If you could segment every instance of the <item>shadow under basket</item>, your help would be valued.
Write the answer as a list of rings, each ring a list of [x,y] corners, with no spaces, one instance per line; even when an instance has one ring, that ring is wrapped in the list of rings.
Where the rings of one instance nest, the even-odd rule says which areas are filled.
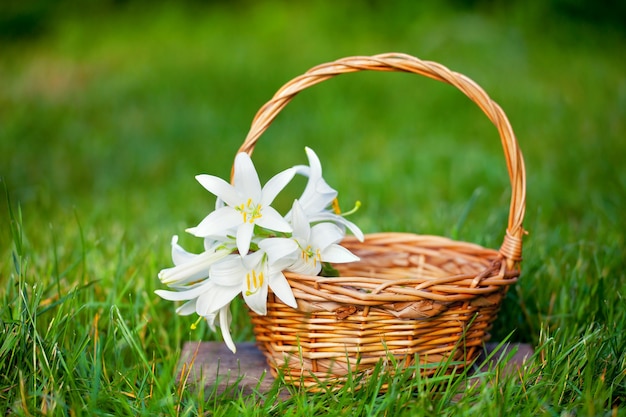
[[[396,53],[364,57],[349,57],[315,67],[286,84],[258,112],[247,137],[239,151],[251,154],[258,139],[285,105],[300,91],[339,74],[368,70],[409,72],[454,85],[478,105],[497,128],[500,135],[512,188],[508,222],[502,246],[497,250],[442,237],[400,233],[367,234],[363,243],[349,236],[341,244],[361,258],[359,262],[334,265],[341,277],[308,276],[285,273],[298,304],[297,310],[286,305],[269,292],[266,316],[250,312],[257,343],[266,357],[274,375],[280,368],[287,382],[312,388],[344,381],[348,376],[371,372],[380,360],[393,356],[401,366],[423,365],[418,369],[426,375],[436,372],[451,372],[469,366],[479,356],[508,288],[518,280],[520,270],[525,202],[525,172],[522,155],[506,115],[475,82],[436,63]]]

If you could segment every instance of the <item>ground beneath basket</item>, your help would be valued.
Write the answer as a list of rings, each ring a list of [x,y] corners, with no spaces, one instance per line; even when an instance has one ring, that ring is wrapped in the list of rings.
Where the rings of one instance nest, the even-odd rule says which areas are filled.
[[[269,390],[274,381],[264,357],[254,343],[237,343],[237,354],[233,354],[222,342],[187,342],[183,347],[178,364],[178,380],[184,379],[186,384],[193,385],[203,384],[206,390],[215,390],[220,393],[228,390],[246,395],[256,391],[262,393]],[[506,371],[514,372],[523,365],[524,361],[533,354],[532,346],[525,344],[506,344],[499,349],[485,365],[487,367],[494,365],[499,359],[514,354],[507,364]],[[482,358],[476,362],[480,364],[498,347],[500,343],[487,343]]]

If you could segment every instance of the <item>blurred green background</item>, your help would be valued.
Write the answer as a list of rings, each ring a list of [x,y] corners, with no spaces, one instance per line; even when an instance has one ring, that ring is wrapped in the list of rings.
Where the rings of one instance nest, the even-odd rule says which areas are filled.
[[[169,265],[169,238],[198,223],[212,208],[212,198],[192,178],[200,172],[228,177],[231,161],[257,109],[285,82],[317,64],[346,56],[398,51],[439,62],[476,80],[507,111],[525,156],[528,174],[527,238],[523,280],[510,297],[516,301],[503,311],[502,334],[518,327],[517,339],[535,341],[541,319],[567,310],[570,303],[588,303],[591,309],[580,316],[600,314],[604,292],[589,300],[583,286],[600,279],[610,279],[606,292],[624,277],[602,273],[602,257],[623,251],[623,211],[626,200],[625,150],[626,76],[624,58],[626,8],[622,2],[558,1],[427,1],[305,2],[241,0],[232,2],[64,1],[3,2],[0,11],[0,174],[13,202],[23,209],[25,235],[34,252],[49,260],[53,251],[61,267],[75,263],[75,252],[86,243],[89,279],[101,279],[112,272],[121,246],[146,254],[132,285],[154,287],[154,272]],[[445,235],[496,247],[502,242],[508,207],[508,180],[497,133],[476,107],[451,87],[407,74],[358,73],[329,81],[296,98],[262,139],[254,158],[263,179],[291,165],[305,162],[304,145],[310,146],[320,154],[328,181],[340,191],[345,209],[358,199],[364,206],[354,219],[366,232],[392,230]],[[0,249],[7,255],[11,246],[5,198],[0,208]],[[568,283],[579,262],[591,262],[596,275]],[[182,243],[194,250],[201,244],[185,235]],[[546,289],[537,288],[544,278],[553,284]],[[71,288],[74,279],[68,273],[63,283]],[[10,273],[6,262],[1,274]]]

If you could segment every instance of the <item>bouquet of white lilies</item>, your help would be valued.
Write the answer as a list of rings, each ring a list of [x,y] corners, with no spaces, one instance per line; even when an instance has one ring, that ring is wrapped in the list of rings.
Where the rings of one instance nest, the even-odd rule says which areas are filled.
[[[363,234],[357,226],[345,218],[346,213],[341,214],[336,206],[337,191],[330,187],[323,178],[321,164],[313,150],[306,148],[309,165],[294,166],[275,175],[262,188],[256,170],[248,154],[240,152],[235,159],[232,185],[220,178],[206,174],[195,176],[199,183],[217,197],[216,208],[195,227],[186,230],[190,233],[204,239],[204,252],[197,254],[188,253],[177,242],[177,235],[172,238],[172,258],[175,266],[160,271],[158,279],[171,290],[157,290],[156,294],[169,301],[187,301],[175,310],[181,315],[198,314],[200,320],[204,317],[212,330],[218,324],[225,342],[232,352],[236,351],[230,332],[230,303],[240,292],[251,310],[263,316],[267,311],[268,286],[282,302],[297,309],[297,303],[283,271],[288,271],[298,274],[319,275],[325,263],[344,263],[360,260],[347,249],[339,245],[348,229],[362,242]],[[276,197],[296,175],[307,176],[308,180],[302,195],[294,201],[291,209],[284,217],[271,206]]]

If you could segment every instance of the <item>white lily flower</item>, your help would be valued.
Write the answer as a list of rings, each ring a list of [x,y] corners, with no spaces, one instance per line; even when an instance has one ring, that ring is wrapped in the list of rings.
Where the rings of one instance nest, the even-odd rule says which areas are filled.
[[[337,224],[343,228],[348,228],[360,241],[364,241],[364,236],[360,228],[333,210],[333,205],[336,200],[338,193],[336,190],[329,186],[323,177],[321,163],[317,155],[311,148],[304,147],[309,161],[309,166],[295,166],[296,172],[301,175],[309,177],[302,195],[298,200],[303,210],[310,222],[320,222],[329,221]],[[289,221],[294,214],[291,210],[286,216]]]
[[[172,257],[175,267],[164,269],[158,274],[161,282],[179,291],[172,291],[156,290],[156,294],[167,300],[189,300],[176,309],[177,314],[185,316],[197,312],[196,303],[200,294],[211,289],[209,282],[204,282],[209,276],[210,267],[233,251],[233,247],[226,249],[222,243],[207,239],[205,241],[205,252],[198,254],[189,253],[178,244],[178,236],[174,235],[172,239]],[[213,331],[215,331],[215,321],[219,316],[221,332],[225,342],[234,354],[236,349],[231,337],[229,328],[230,320],[229,304],[216,312],[203,316]]]
[[[229,306],[232,301],[240,292],[251,309],[261,315],[265,315],[267,311],[267,295],[269,287],[286,304],[294,308],[298,307],[291,289],[282,271],[293,260],[286,261],[279,251],[284,250],[277,247],[273,249],[273,257],[279,260],[270,265],[267,255],[264,251],[258,251],[243,257],[239,255],[229,255],[211,266],[209,279],[199,283],[193,284],[182,290],[177,291],[157,290],[156,294],[169,301],[188,301],[176,310],[179,315],[187,315],[195,313],[206,319],[213,330],[215,321],[219,317],[220,327],[224,340],[231,351],[235,352],[235,347],[229,330],[230,315]]]
[[[287,305],[296,308],[297,304],[290,286],[282,272],[287,262],[284,257],[277,256],[277,262],[269,263],[267,252],[260,250],[242,257],[238,255],[232,255],[212,267],[210,280],[218,291],[213,291],[200,297],[197,303],[209,306],[209,310],[213,311],[224,302],[230,302],[237,294],[242,293],[244,299],[248,306],[258,314],[263,315],[267,314],[267,296],[269,287],[281,301]]]
[[[212,330],[219,325],[224,341],[231,351],[237,351],[230,333],[231,316],[230,306],[233,299],[241,293],[250,309],[260,315],[267,315],[267,295],[270,288],[285,305],[297,308],[297,302],[283,271],[288,270],[299,274],[316,275],[320,273],[323,262],[340,263],[358,261],[358,257],[340,245],[347,227],[362,241],[364,236],[358,227],[341,216],[337,204],[337,191],[328,185],[322,176],[322,168],[318,156],[309,148],[305,148],[310,166],[296,166],[276,174],[262,188],[256,170],[248,154],[240,153],[235,157],[233,184],[211,175],[195,176],[202,186],[217,197],[215,209],[195,227],[187,229],[189,233],[204,238],[204,252],[197,254],[188,252],[179,245],[177,235],[172,238],[172,258],[175,266],[159,271],[159,279],[170,289],[155,291],[162,299],[185,302],[175,310],[180,316],[196,313],[199,317],[193,329],[203,317]],[[307,185],[299,200],[295,200],[291,211],[284,219],[271,205],[279,192],[284,189],[296,173],[308,177]]]
[[[322,175],[322,168],[320,160],[314,151],[310,147],[305,147],[305,151],[309,162],[309,166],[300,165],[295,167],[298,174],[308,177],[308,181],[302,194],[298,200],[304,211],[308,216],[319,212],[325,211],[331,205],[338,195],[337,191],[328,185]]]
[[[294,167],[281,172],[270,179],[262,189],[255,168],[248,154],[240,153],[235,157],[234,168],[233,186],[219,177],[203,174],[195,177],[204,188],[218,197],[225,205],[212,212],[195,227],[186,231],[200,237],[215,236],[223,235],[225,231],[236,228],[236,244],[241,256],[248,253],[255,225],[271,230],[288,233],[292,231],[291,227],[285,219],[270,205],[278,194],[291,180],[297,171]]]
[[[264,240],[259,245],[263,248],[268,244],[277,245],[279,241],[290,241],[297,255],[292,264],[286,270],[296,273],[307,275],[316,275],[320,273],[323,262],[342,263],[358,261],[359,257],[353,254],[347,249],[338,244],[344,238],[344,232],[336,225],[332,223],[319,223],[312,226],[299,202],[295,199],[292,209],[292,217],[293,233],[292,238],[277,238]]]

